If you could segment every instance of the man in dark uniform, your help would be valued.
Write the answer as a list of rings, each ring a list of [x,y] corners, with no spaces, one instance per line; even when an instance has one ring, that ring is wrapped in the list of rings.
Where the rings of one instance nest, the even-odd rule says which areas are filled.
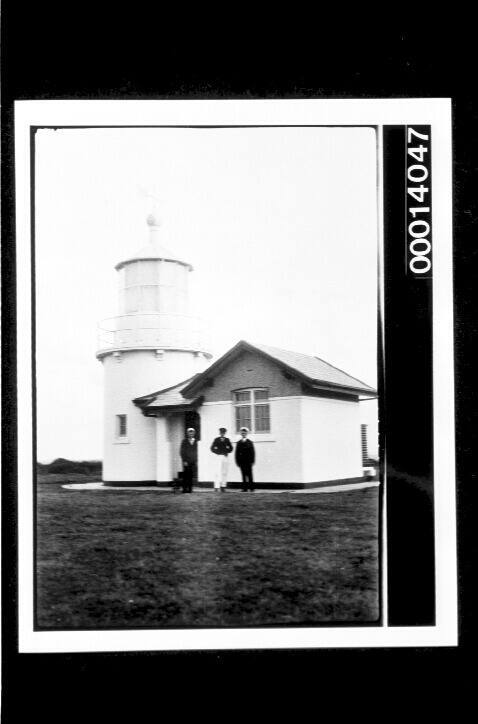
[[[210,448],[211,451],[217,455],[217,466],[214,484],[214,488],[216,492],[226,492],[228,469],[228,456],[231,451],[232,453],[233,448],[229,438],[225,437],[227,430],[223,427],[219,428],[220,436],[215,438]]]
[[[245,492],[249,491],[254,492],[254,485],[252,467],[255,462],[255,450],[253,442],[247,438],[249,428],[243,427],[240,429],[241,437],[236,444],[235,455],[235,459],[236,463],[241,470],[243,483],[242,491]]]
[[[197,445],[197,441],[194,428],[188,428],[187,432],[187,436],[182,442],[180,448],[180,454],[183,465],[183,493],[192,493],[193,483],[197,476],[197,462],[198,456]]]

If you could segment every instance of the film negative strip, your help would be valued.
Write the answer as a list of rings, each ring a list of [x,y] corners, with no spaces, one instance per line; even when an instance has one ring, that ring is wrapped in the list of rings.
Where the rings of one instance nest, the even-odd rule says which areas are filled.
[[[432,324],[433,310],[431,244],[431,200],[430,127],[415,128],[403,126],[384,126],[383,133],[384,202],[385,371],[386,381],[384,395],[387,468],[387,500],[388,600],[390,625],[433,625],[435,621],[435,589],[433,465],[433,384]],[[427,163],[418,164],[410,155],[420,153],[427,154]],[[418,132],[422,148],[411,148]],[[426,138],[429,148],[423,146]],[[403,246],[406,250],[403,264]]]

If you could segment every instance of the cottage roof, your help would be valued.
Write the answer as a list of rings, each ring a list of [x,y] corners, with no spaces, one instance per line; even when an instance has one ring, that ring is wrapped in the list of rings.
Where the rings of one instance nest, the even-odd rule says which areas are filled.
[[[171,387],[134,399],[133,402],[143,409],[144,411],[151,410],[158,408],[178,408],[193,407],[198,400],[193,397],[188,398],[182,394],[182,390],[191,382],[201,375],[197,374]]]
[[[204,384],[208,383],[220,370],[243,351],[250,351],[258,353],[276,362],[288,373],[298,378],[303,382],[316,388],[350,392],[356,394],[366,395],[370,397],[376,396],[376,390],[365,383],[315,356],[307,355],[278,348],[259,344],[254,344],[241,340],[235,346],[183,388],[183,394],[188,395],[197,394]]]
[[[286,372],[297,377],[311,387],[318,389],[323,389],[341,391],[372,397],[376,397],[376,390],[365,383],[315,356],[307,355],[283,349],[260,344],[253,344],[242,340],[224,355],[204,371],[175,385],[133,400],[145,413],[159,409],[180,409],[191,409],[201,403],[200,390],[230,362],[243,351],[252,351],[263,355],[279,364]]]
[[[377,392],[372,387],[316,356],[308,355],[255,343],[253,347],[280,362],[284,365],[306,377],[312,382],[326,382],[334,385],[366,391],[373,393]]]

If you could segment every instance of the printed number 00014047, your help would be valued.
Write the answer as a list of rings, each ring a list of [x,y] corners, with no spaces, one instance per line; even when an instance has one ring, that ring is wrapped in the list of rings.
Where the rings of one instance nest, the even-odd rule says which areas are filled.
[[[430,175],[429,144],[420,143],[415,146],[411,146],[415,138],[421,141],[429,141],[429,135],[420,133],[409,126],[407,132],[407,158],[407,182],[419,185],[407,186],[407,194],[420,205],[411,207],[407,203],[408,209],[407,228],[409,256],[408,265],[410,270],[415,274],[425,274],[431,270],[431,261],[430,257],[431,243],[429,238],[431,229],[429,220],[418,215],[427,215],[430,219],[430,205],[427,201],[427,195],[431,190],[422,183],[427,181]],[[410,163],[410,158],[418,162],[420,163]]]

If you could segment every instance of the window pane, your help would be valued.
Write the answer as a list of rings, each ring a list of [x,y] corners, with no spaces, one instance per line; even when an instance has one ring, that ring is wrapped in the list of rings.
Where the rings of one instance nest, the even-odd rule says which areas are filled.
[[[125,266],[125,286],[129,286],[137,284],[139,279],[138,274],[138,262],[133,262]]]
[[[176,274],[176,288],[186,292],[188,285],[188,275],[189,273],[187,267],[177,265]]]
[[[162,261],[160,269],[160,283],[166,285],[174,285],[176,281],[177,265],[176,263],[166,261]]]
[[[254,392],[254,396],[256,401],[263,400],[267,400],[268,398],[268,391],[269,390],[266,389],[262,390],[255,390]]]
[[[142,310],[147,311],[158,311],[158,287],[154,286],[142,286]]]
[[[125,415],[117,415],[117,435],[120,436],[126,436],[127,432],[127,416]]]
[[[158,266],[159,262],[151,260],[137,262],[139,265],[139,283],[146,285],[158,283]]]
[[[239,432],[241,427],[245,426],[249,429],[251,429],[251,406],[236,406],[236,432]]]
[[[176,299],[175,290],[173,287],[164,286],[160,286],[159,289],[159,309],[161,313],[175,313],[175,303]]]
[[[250,401],[250,397],[251,395],[250,391],[245,391],[241,392],[236,392],[234,393],[234,397],[236,402],[246,402]]]
[[[187,293],[181,290],[176,290],[177,312],[179,314],[187,314],[188,310],[187,297]]]
[[[128,313],[138,311],[138,306],[139,288],[133,286],[125,289],[125,312]]]
[[[255,432],[270,432],[270,418],[269,405],[256,405],[254,409],[255,409]]]

